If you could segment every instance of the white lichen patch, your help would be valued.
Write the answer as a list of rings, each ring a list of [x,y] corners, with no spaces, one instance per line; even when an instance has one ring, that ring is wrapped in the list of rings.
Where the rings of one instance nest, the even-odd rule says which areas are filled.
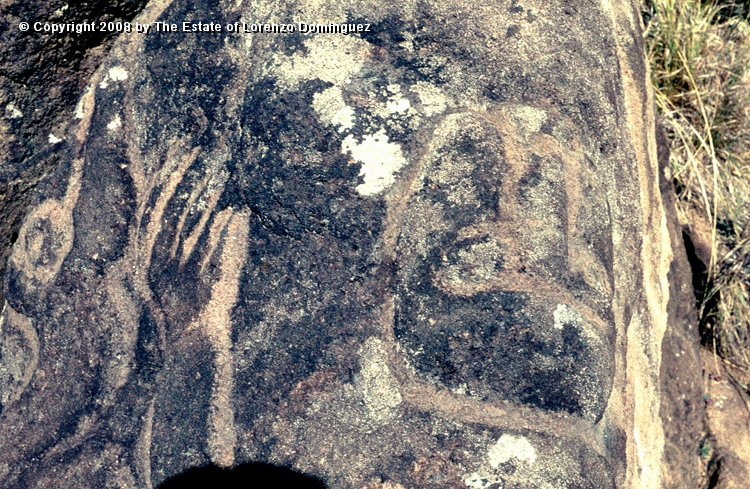
[[[293,89],[301,82],[318,79],[339,86],[343,84],[361,69],[370,48],[368,43],[360,38],[352,36],[316,36],[304,41],[307,53],[303,54],[295,53],[291,56],[276,55],[273,71],[278,77],[278,82],[281,87],[289,90]]]
[[[502,252],[497,242],[491,241],[471,245],[470,250],[463,250],[459,251],[459,257],[464,261],[473,264],[473,273],[476,277],[484,279],[489,279],[496,275],[496,265],[501,260]]]
[[[278,86],[291,91],[304,81],[320,80],[333,85],[313,95],[312,106],[324,124],[336,126],[341,133],[354,129],[357,118],[354,108],[347,105],[343,95],[342,86],[352,83],[352,78],[361,70],[370,51],[370,45],[360,38],[348,36],[316,36],[304,41],[306,52],[295,53],[291,56],[277,55],[271,71],[277,78]],[[351,133],[342,141],[342,152],[351,154],[354,161],[362,164],[359,174],[365,181],[356,187],[357,192],[364,196],[378,195],[396,182],[394,174],[407,164],[400,145],[389,141],[384,127],[369,129],[377,132],[364,135],[360,143]],[[386,87],[387,101],[368,105],[373,114],[387,119],[385,128],[399,121],[392,118],[395,114],[404,114],[410,111],[411,103],[402,93],[400,85],[392,84]]]
[[[391,119],[388,123],[394,123],[393,115],[408,115],[413,116],[417,114],[415,110],[410,111],[411,103],[408,99],[404,97],[401,91],[401,87],[397,84],[391,84],[381,91],[381,96],[385,96],[386,102],[377,101],[374,95],[370,102],[369,107],[373,114],[384,119]]]
[[[397,99],[389,100],[387,104],[388,111],[392,114],[397,113],[402,113],[408,110],[410,106],[409,100],[404,98],[399,98]]]
[[[487,489],[491,487],[505,487],[501,474],[500,465],[513,461],[523,463],[528,469],[536,462],[537,456],[536,451],[526,437],[504,434],[489,449],[485,458],[486,462],[481,465],[478,470],[466,475],[464,479],[465,486],[475,489]],[[529,477],[533,473],[523,470],[524,475]]]
[[[111,131],[118,129],[122,124],[119,114],[118,114],[107,124],[107,128]]]
[[[350,153],[354,160],[362,164],[359,175],[364,177],[364,182],[355,188],[360,195],[367,196],[377,195],[391,186],[395,181],[395,173],[405,166],[407,162],[402,152],[400,145],[388,141],[388,137],[382,129],[373,134],[365,135],[361,143],[357,143],[353,135],[348,135],[342,143],[342,153]]]
[[[80,97],[74,109],[74,117],[77,119],[81,119],[85,116],[84,108],[85,102],[87,95],[91,92],[92,88],[90,85],[87,85],[84,90],[84,95]]]
[[[474,489],[488,489],[491,485],[499,483],[499,481],[492,480],[485,477],[476,472],[469,475],[463,480],[467,487]],[[499,486],[501,487],[497,489],[500,489],[504,486]]]
[[[393,114],[406,112],[410,107],[410,101],[402,96],[401,91],[401,87],[397,84],[392,84],[387,86],[387,91],[391,93],[386,104],[386,108],[389,114]]]
[[[108,70],[108,75],[111,80],[116,81],[125,81],[128,77],[128,73],[123,67],[119,66],[115,66]]]
[[[547,120],[547,115],[544,110],[530,106],[522,105],[514,106],[513,114],[512,114],[515,125],[527,133],[539,132],[543,123]]]
[[[558,304],[553,314],[554,322],[554,329],[563,330],[565,324],[579,325],[581,323],[582,319],[579,313],[569,305],[565,304]]]
[[[387,365],[385,349],[381,340],[374,338],[369,338],[364,345],[360,353],[360,377],[357,383],[366,407],[372,418],[379,423],[385,423],[393,419],[396,415],[395,409],[401,404],[403,400],[398,388],[398,383]]]
[[[347,106],[343,98],[341,87],[334,86],[313,95],[313,107],[319,115],[324,124],[338,126],[338,131],[341,132],[353,128],[355,120],[353,108]]]
[[[354,109],[348,106],[345,106],[334,114],[331,120],[332,124],[339,126],[339,133],[349,129],[353,128],[354,124]]]
[[[398,43],[400,47],[405,49],[410,52],[414,52],[414,35],[407,31],[401,33],[404,40]]]
[[[123,67],[119,66],[114,67],[110,68],[103,78],[99,85],[100,89],[106,89],[109,85],[109,81],[123,81],[128,79],[128,73]]]
[[[534,464],[537,457],[536,451],[529,441],[524,436],[516,436],[505,434],[500,437],[496,443],[490,449],[487,455],[488,460],[491,467],[496,468],[512,459],[529,464]]]
[[[11,102],[6,106],[5,110],[8,118],[13,119],[15,119],[23,117],[23,113]]]
[[[66,2],[62,7],[58,9],[53,13],[52,18],[57,18],[63,15],[65,11],[69,10],[69,6]]]
[[[446,110],[448,104],[445,96],[440,88],[432,84],[421,81],[410,87],[410,90],[416,93],[419,97],[424,114],[428,117],[442,113]]]
[[[51,133],[48,136],[48,140],[50,144],[56,144],[62,141],[62,139],[58,138],[58,137]]]
[[[470,395],[471,393],[466,383],[461,383],[458,385],[450,388],[451,392],[460,395]],[[434,319],[430,318],[429,321],[431,325],[435,323]],[[421,353],[419,354],[423,353],[423,347]]]

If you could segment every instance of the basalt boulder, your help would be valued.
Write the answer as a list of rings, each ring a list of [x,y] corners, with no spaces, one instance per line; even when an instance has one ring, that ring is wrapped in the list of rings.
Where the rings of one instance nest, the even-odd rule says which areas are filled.
[[[8,264],[0,357],[0,487],[29,488],[150,488],[207,463],[227,468],[251,462],[288,467],[335,488],[541,488],[642,489],[698,487],[703,408],[690,272],[674,215],[664,142],[658,135],[636,4],[629,2],[468,1],[432,2],[328,1],[224,2],[153,0],[135,20],[151,29],[121,35],[79,102],[59,169],[39,187]],[[221,25],[222,30],[192,31],[197,23]]]
[[[105,57],[111,44],[122,30],[123,23],[128,22],[144,7],[146,0],[99,0],[69,4],[61,0],[0,0],[0,118],[0,282],[4,274],[6,262],[37,183],[54,169],[61,159],[66,130],[82,90],[95,70]],[[29,27],[26,31],[20,28],[22,21]],[[3,290],[0,290],[0,303],[4,302]]]

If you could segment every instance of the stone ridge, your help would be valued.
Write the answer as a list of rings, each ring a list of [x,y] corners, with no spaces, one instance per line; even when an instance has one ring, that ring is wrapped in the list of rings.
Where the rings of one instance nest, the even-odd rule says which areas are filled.
[[[669,381],[676,369],[698,371],[695,355],[674,356],[675,348],[692,348],[690,294],[668,281],[684,279],[685,262],[660,177],[654,113],[642,51],[639,14],[633,2],[453,1],[449,2],[293,1],[215,4],[189,0],[152,0],[138,22],[370,23],[373,31],[351,34],[135,33],[121,37],[91,81],[72,126],[63,165],[40,188],[9,259],[5,304],[0,321],[0,487],[150,487],[207,462],[224,467],[264,461],[314,475],[333,488],[525,488],[658,489],[697,480],[698,466],[680,466],[694,454],[701,404],[687,402],[681,415]],[[673,428],[690,419],[681,436]]]

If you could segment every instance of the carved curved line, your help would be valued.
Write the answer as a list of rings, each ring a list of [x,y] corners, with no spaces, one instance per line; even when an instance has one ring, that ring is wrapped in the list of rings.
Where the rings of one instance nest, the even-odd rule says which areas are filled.
[[[20,332],[31,351],[31,361],[27,364],[20,384],[9,397],[6,407],[17,401],[21,396],[30,383],[38,364],[40,345],[38,335],[33,326],[31,319],[13,309],[6,300],[2,313],[0,313],[0,326],[4,322]]]
[[[151,211],[151,217],[148,224],[146,234],[143,238],[143,243],[140,245],[143,253],[138,255],[140,260],[137,266],[143,270],[147,270],[150,264],[154,246],[158,235],[162,227],[162,221],[164,212],[168,203],[173,197],[178,185],[182,180],[185,173],[195,160],[200,152],[201,147],[197,146],[182,156],[179,163],[174,167],[176,157],[168,153],[166,162],[159,173],[159,180],[167,179],[166,183],[161,190],[156,202]]]
[[[510,401],[501,404],[469,398],[429,384],[419,379],[399,350],[394,331],[395,312],[394,299],[392,295],[384,305],[381,314],[383,340],[388,351],[388,364],[398,381],[404,402],[418,409],[437,414],[445,418],[468,423],[480,423],[512,431],[528,430],[543,434],[576,440],[584,445],[591,446],[602,456],[606,451],[598,426],[578,416],[552,412]],[[425,168],[426,159],[434,145],[434,136],[427,150],[407,179],[390,193],[388,200],[388,212],[383,240],[384,252],[395,260],[395,247],[410,200],[420,187]],[[589,308],[573,298],[569,294],[546,287],[541,287],[536,281],[524,283],[514,276],[500,276],[485,285],[486,290],[502,290],[544,294],[576,306],[582,316],[606,334],[608,326]],[[522,172],[527,166],[519,156],[525,151],[519,141],[493,115],[471,112],[489,122],[500,132],[511,173],[502,189],[515,188]],[[540,137],[536,144],[543,152],[559,154],[566,163],[557,141],[547,136]],[[475,290],[469,287],[458,293],[471,295],[478,292],[481,286],[477,285]],[[513,216],[502,216],[503,206],[497,205],[500,222]],[[453,287],[438,283],[445,290]],[[553,144],[558,147],[558,152],[554,152]]]
[[[201,262],[200,271],[200,275],[203,275],[205,268],[214,254],[233,214],[231,208],[226,208],[216,214],[209,230],[208,246]]]
[[[536,295],[552,299],[558,303],[564,303],[573,307],[586,320],[596,326],[600,338],[609,336],[609,326],[588,306],[575,298],[568,292],[561,288],[550,286],[532,277],[527,277],[528,274],[500,273],[491,278],[482,280],[482,282],[457,284],[450,283],[449,279],[445,277],[443,272],[438,272],[438,276],[433,282],[442,292],[463,297],[470,297],[482,292],[508,292],[527,293],[531,295]]]
[[[508,400],[502,403],[474,399],[467,396],[453,393],[447,389],[438,387],[419,379],[400,352],[393,329],[395,310],[393,297],[383,306],[382,321],[384,346],[388,350],[387,363],[397,380],[404,402],[417,409],[460,422],[486,425],[515,432],[526,430],[545,435],[576,440],[580,443],[591,446],[602,456],[605,452],[605,447],[596,425],[576,415],[552,412]]]
[[[209,181],[212,175],[208,171],[200,182],[194,184],[190,195],[184,205],[183,211],[181,213],[175,228],[175,236],[170,253],[173,259],[176,257],[177,251],[181,242],[180,238],[184,228],[187,217],[201,193],[207,188]]]
[[[44,285],[50,283],[58,274],[65,259],[72,249],[74,240],[73,211],[79,196],[83,171],[83,159],[79,158],[72,161],[72,170],[69,176],[67,190],[62,200],[49,199],[41,203],[29,213],[19,233],[18,243],[14,246],[9,260],[25,275]],[[29,256],[28,243],[30,228],[39,219],[48,219],[53,227],[62,237],[56,244],[60,244],[60,250],[56,255],[51,266],[47,267],[36,263],[36,258]],[[46,238],[52,239],[53,235]]]
[[[234,358],[231,351],[233,346],[231,335],[232,329],[231,314],[238,298],[241,274],[247,258],[247,241],[249,230],[249,212],[242,211],[232,214],[222,240],[221,263],[221,277],[212,286],[210,300],[203,310],[194,326],[200,328],[209,341],[214,352],[214,366],[215,370],[208,421],[209,432],[206,442],[209,455],[213,463],[222,467],[232,466],[236,457],[234,453],[237,439],[232,401],[234,393],[235,377]]]
[[[140,482],[147,489],[153,489],[151,465],[151,454],[152,438],[153,422],[155,411],[155,399],[152,399],[144,417],[134,453],[134,457],[136,461],[136,473]]]
[[[224,187],[224,183],[220,182],[212,192],[210,197],[206,205],[206,209],[203,211],[198,223],[190,234],[183,242],[183,251],[180,260],[180,266],[183,266],[191,256],[200,237],[203,233],[214,208],[215,208],[222,194]],[[174,238],[179,240],[179,235]]]

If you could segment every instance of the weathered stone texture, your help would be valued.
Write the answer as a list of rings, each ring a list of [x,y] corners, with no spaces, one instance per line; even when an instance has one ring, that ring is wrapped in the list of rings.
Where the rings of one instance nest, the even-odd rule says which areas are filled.
[[[103,0],[69,3],[59,0],[0,0],[0,112],[0,277],[4,276],[6,262],[12,245],[15,241],[30,198],[37,183],[60,162],[61,146],[65,144],[65,133],[73,112],[74,106],[91,75],[107,54],[108,49],[118,32],[101,29],[100,22],[121,22],[130,20],[145,6],[146,0]],[[51,33],[34,31],[36,22],[43,24],[94,23],[95,31]],[[25,32],[19,29],[19,22],[26,22],[32,27]],[[3,293],[0,289],[0,303],[5,301]]]
[[[676,209],[676,194],[670,178],[668,143],[659,124],[657,128],[658,156],[660,167],[659,179],[668,223],[669,234],[675,256],[671,264],[668,278],[670,286],[668,309],[669,319],[662,343],[662,362],[660,374],[661,394],[660,415],[664,421],[665,441],[663,468],[666,487],[702,487],[707,482],[700,479],[706,475],[699,468],[705,466],[707,461],[701,459],[700,447],[704,444],[706,413],[704,409],[703,389],[700,371],[696,366],[701,362],[699,349],[697,315],[693,299],[693,273],[684,248],[678,244],[683,240]]]
[[[154,0],[138,18],[139,22],[359,22],[372,24],[372,32],[355,35],[179,33],[122,36],[91,81],[71,130],[63,165],[39,190],[10,257],[2,325],[0,484],[9,487],[155,487],[170,476],[209,462],[226,467],[249,461],[272,462],[320,477],[332,488],[676,488],[697,478],[699,467],[674,461],[695,456],[700,427],[691,422],[677,435],[673,427],[701,416],[700,390],[691,387],[680,412],[667,380],[674,369],[698,372],[697,355],[674,358],[673,349],[694,347],[690,291],[668,280],[687,280],[681,241],[669,227],[668,206],[662,200],[653,107],[643,55],[638,11],[631,2],[462,1],[440,2],[204,2]]]

